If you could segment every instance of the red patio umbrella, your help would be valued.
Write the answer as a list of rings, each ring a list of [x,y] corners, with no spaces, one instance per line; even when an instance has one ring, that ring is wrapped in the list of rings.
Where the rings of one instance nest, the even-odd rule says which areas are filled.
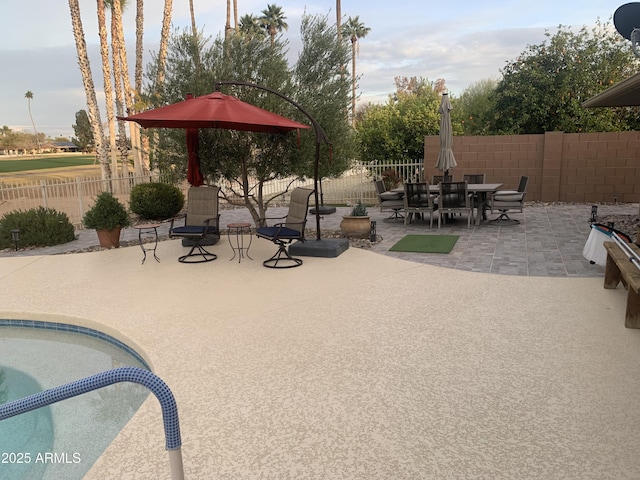
[[[187,128],[187,144],[197,148],[197,136],[189,132],[201,128],[217,128],[246,131],[284,134],[292,130],[310,127],[242,101],[232,96],[226,95],[218,92],[202,96],[189,98],[183,101],[143,112],[126,117],[117,117],[122,120],[133,121],[145,128]],[[203,181],[199,168],[199,160],[197,156],[197,150],[193,156],[190,149],[188,173],[189,182],[193,185]]]

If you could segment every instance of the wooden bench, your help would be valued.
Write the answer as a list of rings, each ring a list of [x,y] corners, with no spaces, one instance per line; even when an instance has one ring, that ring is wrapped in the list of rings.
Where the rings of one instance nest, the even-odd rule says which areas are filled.
[[[607,252],[607,257],[605,270],[604,289],[615,289],[621,281],[628,292],[626,309],[625,324],[625,328],[640,328],[640,269],[633,263],[630,260],[626,253],[614,242],[602,242]],[[640,255],[640,248],[633,243],[629,243],[630,248]]]

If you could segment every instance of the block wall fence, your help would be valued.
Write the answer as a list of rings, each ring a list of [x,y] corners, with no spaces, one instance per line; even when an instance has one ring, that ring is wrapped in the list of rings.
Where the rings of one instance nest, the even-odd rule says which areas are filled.
[[[451,172],[457,180],[465,174],[486,173],[486,183],[503,183],[505,188],[515,188],[521,175],[530,176],[527,200],[548,202],[625,203],[636,203],[640,201],[640,132],[631,132],[579,133],[549,132],[537,135],[465,136],[454,137],[453,150],[458,166]],[[427,180],[439,173],[435,167],[439,149],[439,136],[427,136],[425,140],[425,176]]]

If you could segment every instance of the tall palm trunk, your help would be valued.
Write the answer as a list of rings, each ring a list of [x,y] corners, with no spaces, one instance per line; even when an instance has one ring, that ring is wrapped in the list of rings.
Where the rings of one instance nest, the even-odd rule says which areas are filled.
[[[351,37],[352,47],[352,100],[352,112],[351,116],[352,120],[352,126],[355,127],[356,109],[356,82],[357,84],[356,75],[356,68],[357,46],[358,39],[355,35]]]
[[[125,116],[125,112],[124,107],[125,101],[122,82],[122,73],[120,47],[118,36],[118,26],[117,28],[118,16],[115,10],[119,10],[119,0],[115,0],[112,5],[111,29],[113,72],[115,81],[114,86],[116,101],[116,112],[119,117]],[[118,148],[121,158],[123,174],[128,174],[129,163],[128,160],[128,151],[126,129],[124,121],[118,119]]]
[[[237,0],[233,0],[234,20],[234,27],[237,32],[239,25],[238,9],[238,5]]]
[[[134,82],[134,106],[131,114],[136,113],[140,107],[139,105],[143,79],[143,44],[144,22],[144,0],[136,0],[136,52]],[[135,130],[135,134],[139,151],[140,160],[143,171],[150,171],[148,136],[142,134],[140,127],[134,122],[130,122],[129,126],[130,130]]]
[[[124,38],[124,33],[121,7],[120,0],[113,1],[113,12],[115,19],[116,37],[112,37],[112,42],[117,41],[117,47],[120,57],[121,76],[116,80],[122,83],[125,110],[127,115],[134,113],[134,94],[129,73],[127,58],[126,46]],[[130,130],[131,144],[134,163],[134,168],[136,175],[142,175],[144,171],[140,157],[139,129],[133,126]]]
[[[228,38],[230,34],[231,30],[231,0],[227,0],[226,3],[226,13],[225,34],[225,38]]]
[[[196,35],[195,34],[196,30],[196,25],[194,9],[193,0],[189,0],[190,10],[191,21],[192,29],[192,34]]]
[[[38,154],[41,154],[41,146],[34,120],[32,114],[30,106],[31,101],[33,98],[33,94],[31,91],[27,91],[25,95],[27,99],[29,116],[33,127]]]
[[[163,15],[163,22],[161,32],[158,60],[158,70],[156,79],[156,83],[160,86],[164,83],[166,58],[167,58],[168,44],[170,32],[172,9],[172,0],[165,0]]]
[[[106,17],[104,0],[97,0],[97,7],[98,27],[100,43],[100,50],[102,62],[102,70],[105,96],[107,120],[109,132],[109,152],[111,160],[111,169],[112,173],[117,172],[118,168],[117,163],[116,135],[115,132],[115,118],[113,100],[113,88],[111,80],[111,73],[108,42],[106,24]]]
[[[110,179],[111,174],[108,155],[105,146],[104,137],[95,89],[91,75],[91,71],[83,29],[79,4],[79,0],[69,0],[69,6],[80,71],[82,76],[87,101],[88,115],[93,133],[97,159],[101,165],[102,179]]]

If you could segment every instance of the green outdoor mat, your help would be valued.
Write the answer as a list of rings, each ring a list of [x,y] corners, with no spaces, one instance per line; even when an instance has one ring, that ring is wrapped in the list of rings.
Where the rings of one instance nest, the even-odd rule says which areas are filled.
[[[417,235],[407,235],[390,248],[389,251],[404,252],[435,253],[449,253],[457,241],[460,236],[454,235]]]

